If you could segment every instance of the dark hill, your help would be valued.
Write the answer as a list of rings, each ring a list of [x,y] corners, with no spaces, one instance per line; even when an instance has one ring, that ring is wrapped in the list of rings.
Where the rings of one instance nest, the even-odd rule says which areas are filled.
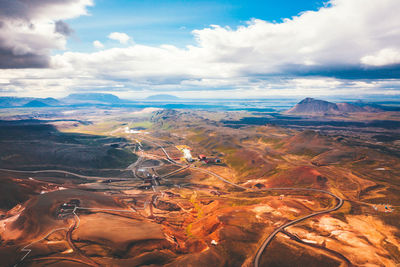
[[[301,101],[292,108],[287,111],[287,113],[296,114],[308,114],[312,115],[331,114],[338,114],[360,112],[377,112],[382,110],[371,106],[366,105],[364,106],[356,105],[349,103],[334,103],[322,100],[318,100],[313,98],[306,98]]]
[[[301,101],[292,108],[292,109],[288,110],[288,113],[313,114],[316,113],[339,113],[339,109],[337,105],[333,103],[327,101],[314,99],[312,98],[305,98],[305,99]]]
[[[48,107],[49,105],[41,101],[37,100],[33,100],[29,102],[24,105],[24,107]]]

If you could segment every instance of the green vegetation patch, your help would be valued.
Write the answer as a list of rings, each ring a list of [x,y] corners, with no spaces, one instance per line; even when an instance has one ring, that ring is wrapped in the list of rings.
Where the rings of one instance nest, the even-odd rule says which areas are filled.
[[[137,122],[130,124],[131,129],[132,128],[141,128],[148,129],[152,127],[153,125],[153,123],[149,121],[139,121],[141,122]]]
[[[102,158],[100,164],[101,168],[111,168],[115,166],[127,166],[133,162],[137,161],[138,156],[130,151],[126,149],[118,149],[112,148],[107,150],[107,155]]]
[[[72,133],[61,133],[54,127],[48,124],[20,125],[14,125],[0,126],[0,158],[0,167],[14,169],[51,169],[55,167],[58,169],[96,169],[111,168],[120,169],[126,167],[138,159],[136,155],[126,148],[120,148],[127,144],[128,140],[121,138],[106,137],[102,136]]]

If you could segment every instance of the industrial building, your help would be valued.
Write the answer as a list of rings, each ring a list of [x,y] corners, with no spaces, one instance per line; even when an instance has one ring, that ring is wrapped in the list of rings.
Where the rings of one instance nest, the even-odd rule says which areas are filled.
[[[221,163],[221,160],[218,158],[209,158],[203,154],[199,154],[201,155],[198,155],[198,158],[199,160],[204,162],[208,164],[211,163]]]

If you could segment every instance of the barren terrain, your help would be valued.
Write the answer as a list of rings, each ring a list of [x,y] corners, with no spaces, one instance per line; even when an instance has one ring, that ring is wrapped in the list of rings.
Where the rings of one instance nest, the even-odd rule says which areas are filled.
[[[399,222],[400,196],[400,172],[399,129],[386,126],[398,123],[398,114],[387,113],[385,119],[391,119],[391,124],[357,124],[356,115],[350,115],[343,120],[353,125],[310,126],[296,121],[293,127],[286,123],[272,125],[267,121],[246,123],[246,118],[259,115],[245,111],[215,112],[191,110],[164,110],[156,109],[134,110],[120,108],[106,111],[66,110],[35,120],[23,120],[6,113],[7,121],[0,121],[0,180],[0,260],[4,266],[283,266],[398,266],[400,262],[400,226]],[[189,162],[180,150],[182,145],[189,149],[194,160]],[[382,136],[393,137],[386,140]]]

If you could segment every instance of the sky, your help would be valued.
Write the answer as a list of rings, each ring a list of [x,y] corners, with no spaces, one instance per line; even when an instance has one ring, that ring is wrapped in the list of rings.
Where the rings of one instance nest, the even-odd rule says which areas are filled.
[[[351,98],[376,97],[400,97],[400,6],[399,0],[332,0],[328,1],[304,0],[223,1],[109,0],[0,0],[0,96],[63,97],[71,93],[90,92],[111,93],[127,99],[140,99],[154,94],[165,93],[187,98],[231,98],[326,97],[338,96]]]

